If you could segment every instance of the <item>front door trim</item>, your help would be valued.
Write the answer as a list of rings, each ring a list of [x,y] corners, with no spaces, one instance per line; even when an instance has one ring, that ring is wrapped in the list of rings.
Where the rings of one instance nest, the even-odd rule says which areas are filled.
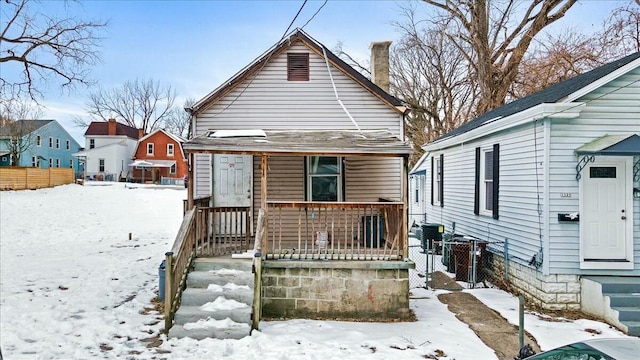
[[[633,256],[633,225],[634,221],[633,202],[633,157],[623,156],[596,156],[595,161],[587,164],[584,169],[585,175],[579,180],[580,196],[580,212],[581,216],[580,223],[580,269],[602,269],[621,270],[634,269]],[[624,183],[624,204],[621,204],[625,211],[626,220],[624,225],[625,243],[624,242],[625,250],[624,258],[613,260],[585,260],[584,245],[584,235],[588,220],[588,214],[586,214],[584,207],[584,200],[589,194],[584,191],[585,186],[584,182],[588,180],[590,168],[593,167],[609,166],[618,164],[622,162],[625,170]]]

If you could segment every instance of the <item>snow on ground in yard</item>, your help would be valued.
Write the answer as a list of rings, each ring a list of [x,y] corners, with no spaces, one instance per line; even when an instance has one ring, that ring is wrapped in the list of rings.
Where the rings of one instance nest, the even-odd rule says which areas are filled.
[[[627,335],[605,323],[586,319],[572,320],[557,318],[552,318],[535,312],[525,311],[524,324],[525,329],[535,338],[543,351],[549,350],[559,346],[596,337],[606,338],[617,337],[627,337]],[[519,304],[518,297],[500,290],[494,289],[474,289],[471,293],[483,303],[495,310],[511,323],[515,325],[519,325]]]
[[[496,359],[494,353],[463,323],[457,320],[436,297],[439,292],[414,288],[411,306],[419,321],[410,323],[361,323],[301,320],[262,322],[259,330],[242,340],[217,340],[167,339],[161,332],[163,326],[162,315],[153,311],[151,302],[158,294],[158,266],[172,245],[182,219],[182,200],[186,198],[185,188],[89,181],[85,186],[67,185],[48,189],[0,192],[0,347],[6,360],[119,358],[128,359],[201,359],[206,358],[263,359],[424,359],[427,354],[445,353],[440,359]],[[527,328],[543,344],[562,344],[594,335],[584,331],[584,327],[606,330],[607,326],[596,322],[537,323],[534,316],[527,315]],[[497,290],[474,290],[483,301],[510,318],[509,309],[517,308],[517,299]],[[147,347],[151,340],[162,340],[160,347]],[[615,332],[603,332],[603,336],[622,336]],[[197,326],[221,326],[209,321]]]

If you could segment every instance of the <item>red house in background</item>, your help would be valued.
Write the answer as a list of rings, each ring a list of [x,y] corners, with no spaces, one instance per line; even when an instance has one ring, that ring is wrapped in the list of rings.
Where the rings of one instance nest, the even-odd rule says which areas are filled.
[[[167,184],[183,184],[184,179],[188,172],[187,161],[182,149],[182,143],[186,140],[180,137],[169,133],[162,129],[154,131],[139,139],[133,156],[134,162],[129,165],[132,167],[132,176],[134,181],[139,182],[149,182]]]

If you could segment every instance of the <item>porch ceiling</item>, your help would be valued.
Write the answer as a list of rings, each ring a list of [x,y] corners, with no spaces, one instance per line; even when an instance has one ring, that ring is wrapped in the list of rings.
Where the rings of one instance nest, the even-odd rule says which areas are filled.
[[[260,154],[328,155],[336,156],[345,155],[402,157],[411,154],[411,146],[406,142],[402,141],[388,130],[383,130],[365,130],[361,131],[351,130],[264,130],[265,137],[256,133],[242,136],[214,137],[215,131],[209,131],[184,143],[182,148],[188,153],[223,153],[255,155]]]

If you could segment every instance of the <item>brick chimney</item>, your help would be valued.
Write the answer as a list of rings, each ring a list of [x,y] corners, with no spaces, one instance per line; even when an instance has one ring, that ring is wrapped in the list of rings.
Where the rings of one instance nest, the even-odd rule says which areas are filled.
[[[144,137],[145,133],[144,134],[144,129],[140,128],[136,130],[138,130],[138,139],[142,139],[140,138]]]
[[[116,120],[114,119],[109,119],[108,122],[108,135],[116,135]]]
[[[370,46],[371,52],[371,58],[370,62],[371,70],[371,78],[373,83],[374,83],[387,92],[389,92],[389,53],[391,41],[384,41],[380,42],[372,42]]]

